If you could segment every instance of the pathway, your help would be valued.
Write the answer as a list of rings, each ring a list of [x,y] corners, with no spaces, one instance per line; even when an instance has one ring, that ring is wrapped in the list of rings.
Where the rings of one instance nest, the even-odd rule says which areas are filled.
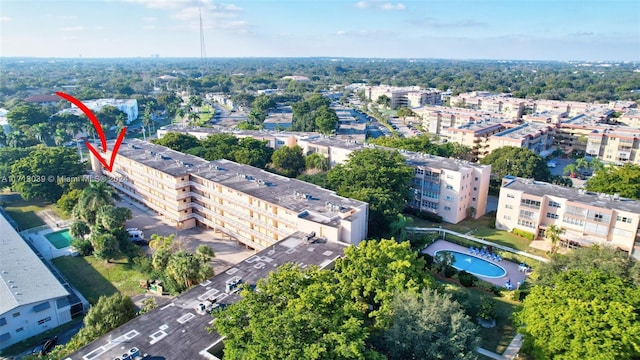
[[[519,351],[522,345],[522,335],[518,333],[510,343],[502,355],[495,353],[480,347],[477,350],[477,352],[487,357],[497,360],[510,360],[517,359]]]

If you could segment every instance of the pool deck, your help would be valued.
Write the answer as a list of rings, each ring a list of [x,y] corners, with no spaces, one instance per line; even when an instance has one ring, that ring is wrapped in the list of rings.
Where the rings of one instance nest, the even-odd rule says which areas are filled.
[[[501,287],[504,287],[505,283],[510,279],[515,289],[518,282],[522,283],[526,280],[527,275],[519,270],[519,264],[506,260],[498,261],[494,261],[484,257],[474,255],[469,252],[468,248],[442,240],[438,240],[421,251],[422,253],[426,253],[432,256],[439,250],[454,250],[468,255],[477,257],[488,262],[501,266],[506,270],[506,275],[500,278],[491,278],[473,274],[480,279]]]
[[[77,254],[71,247],[66,247],[61,249],[57,249],[45,236],[46,235],[58,231],[66,229],[57,227],[52,228],[49,226],[44,226],[39,228],[34,232],[28,230],[21,233],[25,239],[35,246],[45,259],[50,259],[62,256],[73,256]]]

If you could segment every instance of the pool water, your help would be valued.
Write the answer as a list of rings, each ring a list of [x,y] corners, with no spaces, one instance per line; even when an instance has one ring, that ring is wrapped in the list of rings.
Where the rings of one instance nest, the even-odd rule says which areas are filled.
[[[506,276],[506,270],[500,266],[492,263],[479,257],[452,250],[439,250],[434,253],[434,257],[438,252],[447,252],[453,254],[454,260],[452,266],[459,270],[464,270],[474,275],[490,278],[500,278]]]
[[[72,236],[70,234],[68,229],[66,229],[44,235],[49,241],[56,249],[60,249],[64,248],[69,247],[72,240]]]

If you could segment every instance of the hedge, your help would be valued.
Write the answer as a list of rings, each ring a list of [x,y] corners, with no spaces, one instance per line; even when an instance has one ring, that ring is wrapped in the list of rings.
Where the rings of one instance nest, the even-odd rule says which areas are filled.
[[[520,229],[514,228],[512,231],[512,233],[519,236],[527,239],[533,241],[535,237],[535,234]]]

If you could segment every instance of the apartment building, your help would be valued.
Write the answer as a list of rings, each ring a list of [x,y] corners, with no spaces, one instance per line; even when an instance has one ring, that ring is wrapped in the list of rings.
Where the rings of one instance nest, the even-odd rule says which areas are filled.
[[[486,165],[480,165],[458,160],[405,151],[400,151],[407,161],[408,165],[413,167],[415,174],[413,190],[417,189],[418,183],[422,184],[409,206],[413,208],[434,213],[443,217],[444,221],[454,223],[464,220],[470,208],[474,210],[471,216],[480,217],[486,213],[486,201],[488,193],[491,167]],[[375,146],[356,141],[346,140],[309,133],[280,133],[276,135],[287,139],[287,146],[297,145],[301,147],[304,155],[318,153],[328,158],[331,167],[346,162],[352,152]],[[434,185],[437,181],[431,181],[428,186],[423,184],[421,179],[426,174],[446,174],[440,179],[441,185]],[[261,139],[266,138],[265,131],[242,131],[243,137],[253,133]],[[184,133],[204,134],[203,129],[191,128],[183,128]],[[398,151],[389,147],[388,151]]]
[[[640,129],[636,129],[623,127],[611,127],[593,130],[588,136],[585,153],[589,156],[596,157],[600,160],[606,163],[612,163],[619,165],[626,163],[640,164],[640,156],[638,156],[638,150],[640,147]]]
[[[452,106],[468,108],[483,111],[501,114],[510,119],[520,119],[524,112],[525,108],[528,103],[526,100],[518,98],[514,98],[509,94],[498,94],[487,92],[475,91],[468,93],[463,93],[451,97],[450,102]]]
[[[0,214],[0,231],[2,238],[0,245],[0,284],[0,350],[4,348],[58,326],[71,321],[71,306],[68,299],[69,293],[9,222],[4,216]]]
[[[412,181],[411,190],[413,196],[409,204],[411,208],[441,216],[444,222],[457,223],[468,217],[478,218],[486,214],[486,209],[491,169],[491,165],[481,165],[460,160],[455,160],[424,154],[405,151],[400,152],[407,160],[407,164],[414,168],[414,177]]]
[[[471,148],[473,158],[477,160],[481,159],[489,154],[492,136],[501,132],[507,128],[505,126],[500,119],[489,119],[485,120],[481,120],[456,127],[452,127],[448,129],[448,137],[449,141],[455,142]]]
[[[627,126],[634,128],[640,128],[640,109],[630,109],[625,112],[621,114],[621,116],[616,120],[619,122]]]
[[[380,96],[384,95],[390,98],[391,102],[391,107],[395,109],[401,107],[416,108],[427,104],[436,105],[442,103],[441,91],[434,89],[423,89],[417,86],[407,87],[396,87],[385,85],[378,86],[369,86],[365,87],[365,94],[369,100],[375,102]]]
[[[498,118],[499,114],[470,109],[460,108],[453,108],[441,106],[431,106],[412,110],[422,118],[422,127],[432,134],[442,135],[447,138],[449,128],[456,128],[472,122],[494,118]],[[508,118],[503,121],[509,122]]]
[[[84,100],[83,104],[93,111],[100,111],[103,107],[107,106],[111,106],[121,111],[127,115],[126,123],[128,124],[133,121],[137,119],[139,114],[138,104],[136,99],[96,99],[94,100]],[[72,104],[72,108],[65,110],[73,113],[79,115],[83,114],[80,110],[76,105]]]
[[[489,153],[503,146],[513,146],[526,148],[544,157],[551,153],[550,147],[552,143],[553,126],[548,124],[530,123],[522,124],[506,124],[507,129],[497,133],[489,137],[489,144],[488,151]]]
[[[135,139],[123,141],[111,172],[105,171],[95,157],[91,158],[93,171],[109,176],[113,187],[164,216],[167,221],[178,228],[189,228],[199,225],[225,232],[250,248],[261,250],[297,231],[315,234],[330,241],[356,245],[367,237],[368,203],[338,196],[333,192],[308,183],[274,174],[249,166],[226,160],[208,161],[157,145]]]
[[[546,229],[553,225],[564,229],[565,233],[561,235],[561,240],[564,245],[572,247],[579,246],[590,246],[594,244],[604,244],[619,248],[632,254],[635,247],[640,249],[640,239],[637,234],[640,223],[640,202],[608,195],[589,192],[579,189],[565,187],[511,176],[503,178],[503,183],[500,193],[496,221],[496,229],[511,231],[516,228],[532,233],[539,239],[544,238]]]

